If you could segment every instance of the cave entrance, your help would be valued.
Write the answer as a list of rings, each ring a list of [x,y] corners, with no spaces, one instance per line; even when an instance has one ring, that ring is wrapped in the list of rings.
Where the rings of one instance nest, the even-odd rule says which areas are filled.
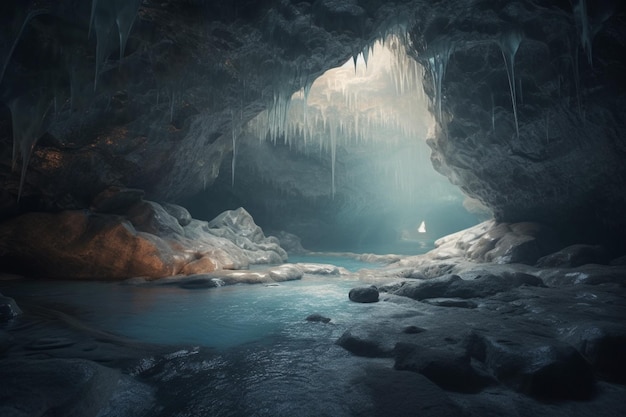
[[[305,247],[321,250],[415,253],[431,248],[434,239],[475,224],[478,219],[463,208],[464,195],[443,176],[434,170],[426,140],[434,135],[436,124],[423,88],[424,70],[406,51],[406,39],[397,34],[377,41],[339,67],[329,70],[300,91],[285,99],[276,99],[272,108],[260,114],[247,125],[234,147],[230,184],[245,206],[265,229],[289,231],[302,237]]]

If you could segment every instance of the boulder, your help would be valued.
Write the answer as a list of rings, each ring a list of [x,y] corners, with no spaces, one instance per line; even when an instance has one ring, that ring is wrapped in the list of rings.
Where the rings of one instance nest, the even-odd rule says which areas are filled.
[[[186,226],[190,223],[192,219],[191,215],[187,209],[179,205],[174,204],[170,203],[161,203],[161,205],[165,211],[173,217],[177,219],[178,223],[182,226]]]
[[[468,335],[465,341],[468,355],[483,363],[491,373],[500,382],[515,390],[534,397],[546,400],[581,400],[588,399],[594,394],[595,382],[592,367],[586,359],[572,346],[558,341],[532,336],[528,334],[522,335],[511,334],[509,337],[502,335],[496,338],[473,332]]]
[[[13,298],[4,296],[0,293],[0,323],[5,322],[23,313],[16,303]]]
[[[487,373],[472,366],[471,358],[463,352],[457,352],[445,349],[433,349],[409,343],[398,343],[394,351],[395,360],[394,369],[413,371],[421,374],[443,389],[451,391],[470,393],[475,393],[496,382]]]
[[[349,299],[354,302],[363,303],[371,303],[378,302],[379,298],[379,293],[378,289],[374,286],[363,286],[361,287],[356,287],[350,290],[349,295]]]
[[[47,359],[37,360],[15,359],[4,359],[0,368],[0,378],[3,382],[0,386],[0,415],[5,416],[25,417],[50,416],[54,415],[72,417],[95,417],[107,404],[115,391],[120,376],[120,372],[89,361],[77,359]]]
[[[301,279],[303,275],[303,271],[296,265],[290,264],[284,264],[277,267],[270,268],[268,271],[270,278],[277,282],[296,280]]]
[[[97,194],[92,200],[90,209],[95,212],[104,213],[121,214],[137,203],[141,202],[145,194],[143,190],[111,186]]]
[[[358,331],[350,330],[346,330],[336,342],[336,344],[357,356],[366,357],[390,357],[392,354],[392,349],[387,348],[382,341],[372,338],[369,334]]]
[[[577,244],[569,246],[549,255],[544,256],[538,260],[536,266],[540,268],[551,268],[555,267],[562,268],[566,268],[575,267],[587,264],[607,264],[609,260],[608,254],[602,246],[596,245]]]
[[[322,314],[315,313],[308,316],[307,316],[305,320],[311,322],[315,322],[328,323],[332,320],[330,318],[320,315]]]
[[[499,275],[489,274],[479,276],[473,279],[463,280],[457,275],[451,274],[436,278],[416,282],[410,281],[406,281],[398,288],[390,292],[396,295],[405,296],[417,300],[448,298],[458,298],[462,299],[477,298],[481,298],[507,291],[524,285],[531,286],[543,286],[543,282],[540,278],[527,274],[519,272],[504,272]],[[457,306],[465,306],[465,308],[472,308],[470,304],[456,302]],[[454,306],[455,302],[443,302],[449,306]]]

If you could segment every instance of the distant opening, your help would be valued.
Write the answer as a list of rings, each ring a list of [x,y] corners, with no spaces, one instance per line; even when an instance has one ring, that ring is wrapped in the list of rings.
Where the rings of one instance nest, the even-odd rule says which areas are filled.
[[[435,239],[477,223],[478,219],[463,208],[464,195],[443,176],[435,171],[430,160],[430,150],[425,140],[433,136],[436,124],[423,89],[424,70],[406,51],[402,36],[392,35],[376,42],[338,68],[331,69],[291,97],[275,97],[274,106],[251,121],[239,136],[233,135],[233,161],[225,170],[230,170],[230,187],[261,226],[268,230],[285,230],[300,236],[306,248],[322,250],[389,253],[421,253],[431,248]]]

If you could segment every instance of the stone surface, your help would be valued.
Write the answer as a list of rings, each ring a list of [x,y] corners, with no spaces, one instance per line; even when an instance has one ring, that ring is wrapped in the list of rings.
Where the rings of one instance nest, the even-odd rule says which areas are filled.
[[[171,215],[157,202],[141,201],[133,204],[122,213],[120,207],[117,214],[98,213],[86,211],[66,211],[58,213],[28,213],[0,225],[0,234],[2,238],[0,263],[11,269],[48,278],[81,279],[123,279],[133,277],[159,278],[181,274],[189,275],[225,269],[241,269],[255,263],[280,263],[287,255],[273,237],[266,238],[248,213],[238,212],[240,216],[231,218],[229,224],[216,224],[209,228],[209,223],[191,219],[183,227],[179,219]],[[298,279],[302,273],[292,268],[284,267],[275,271],[276,280]]]
[[[232,165],[233,133],[273,102],[290,96],[329,68],[342,64],[399,23],[408,30],[410,52],[425,68],[424,89],[440,124],[430,141],[433,165],[464,191],[492,209],[499,221],[515,222],[531,220],[553,225],[564,233],[579,233],[620,245],[626,201],[621,179],[624,175],[624,81],[619,68],[624,67],[624,5],[616,1],[605,14],[595,7],[589,11],[595,27],[590,31],[581,30],[571,3],[563,2],[552,5],[517,1],[470,4],[459,1],[436,3],[420,0],[401,2],[357,1],[345,8],[328,1],[316,5],[273,1],[230,4],[216,1],[193,2],[181,0],[141,2],[124,56],[116,57],[116,44],[99,39],[100,51],[113,52],[94,64],[98,38],[90,35],[91,5],[69,1],[47,2],[28,18],[30,3],[13,0],[4,2],[4,30],[0,31],[3,106],[0,110],[2,213],[13,215],[17,211],[87,208],[95,195],[110,186],[142,188],[150,199],[175,201],[207,189],[209,198],[216,196],[212,187],[222,167]],[[25,177],[24,204],[17,204],[19,181],[13,166],[11,106],[31,94],[44,110],[57,97],[54,115],[36,131],[38,139]],[[293,167],[290,172],[299,172],[301,158],[318,167],[312,181],[291,182],[292,175],[281,175],[279,180],[262,182],[255,205],[262,208],[269,190],[286,189],[313,202],[318,195],[309,185],[327,181],[329,165],[285,151],[282,163],[264,165]],[[514,58],[517,94],[512,98],[501,47],[514,28],[523,34]],[[492,255],[512,260],[506,249],[511,242],[521,248],[524,238],[508,236]],[[446,72],[438,77],[428,58],[445,56]],[[529,241],[519,259],[536,257],[535,244]],[[267,204],[264,214],[271,214],[280,204]],[[341,148],[337,154],[352,153],[352,148]],[[321,215],[313,225],[324,224]],[[538,68],[536,62],[550,63]]]
[[[331,319],[320,314],[316,313],[307,316],[305,320],[311,322],[315,322],[328,323],[332,320]]]
[[[4,296],[0,293],[0,323],[5,322],[15,317],[19,316],[22,312],[18,306],[13,298]]]
[[[537,262],[537,267],[543,268],[558,267],[562,268],[575,267],[587,264],[607,264],[609,260],[605,249],[598,245],[590,245],[578,244],[576,245],[572,245],[562,249],[559,251],[541,258]]]
[[[0,388],[0,414],[7,416],[33,417],[44,415],[61,415],[75,417],[95,417],[108,402],[116,388],[120,375],[118,371],[104,367],[93,362],[76,359],[17,360],[3,360],[0,370],[0,377],[4,382]]]
[[[374,286],[370,286],[368,287],[357,287],[350,290],[349,295],[349,299],[354,302],[363,303],[371,303],[378,302],[379,298],[379,293],[378,289]]]

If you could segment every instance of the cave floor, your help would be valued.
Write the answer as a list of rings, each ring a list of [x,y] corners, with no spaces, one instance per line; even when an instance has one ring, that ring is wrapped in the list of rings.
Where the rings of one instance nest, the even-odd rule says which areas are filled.
[[[249,314],[257,314],[257,325],[262,327],[267,315],[286,323],[251,341],[219,347],[198,343],[150,343],[115,334],[84,319],[84,307],[59,302],[63,289],[48,294],[44,302],[11,295],[9,281],[0,282],[3,294],[14,297],[25,313],[2,326],[0,379],[10,382],[0,387],[0,414],[10,416],[33,416],[49,410],[69,416],[487,416],[626,416],[626,388],[624,379],[626,294],[621,278],[591,285],[582,283],[557,287],[522,285],[478,297],[471,293],[463,297],[432,297],[419,301],[394,293],[398,279],[388,272],[379,274],[373,270],[366,273],[324,277],[307,275],[300,281],[279,284],[297,294],[308,285],[320,285],[328,293],[317,306],[314,294],[294,319],[279,316],[290,302],[277,296],[275,306],[251,305]],[[348,300],[347,287],[371,283],[374,275],[381,290],[379,303],[355,304]],[[252,297],[264,287],[239,285],[233,292]],[[329,323],[305,321],[305,312],[329,316]],[[192,294],[204,294],[220,288],[185,290]],[[293,301],[303,305],[302,297]]]

